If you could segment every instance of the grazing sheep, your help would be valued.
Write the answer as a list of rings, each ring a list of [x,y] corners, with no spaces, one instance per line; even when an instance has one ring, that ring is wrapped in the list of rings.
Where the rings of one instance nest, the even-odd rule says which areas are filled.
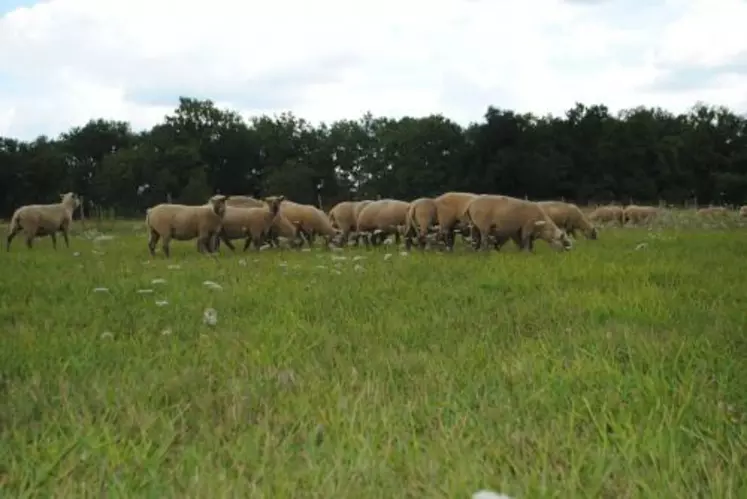
[[[409,203],[400,200],[388,199],[382,199],[371,202],[360,211],[357,221],[357,233],[367,233],[365,241],[368,248],[372,243],[375,247],[382,242],[388,236],[393,234],[395,236],[396,244],[399,245],[401,240],[402,230],[406,223],[407,212],[409,207]]]
[[[221,195],[215,195],[209,199],[205,205],[187,205],[164,203],[149,208],[146,213],[146,224],[150,232],[148,245],[151,256],[155,256],[155,248],[158,241],[162,238],[162,249],[166,257],[170,257],[170,250],[169,246],[172,239],[183,241],[197,238],[197,248],[200,253],[206,251],[211,252],[215,246],[213,242],[220,230],[226,209],[227,196]]]
[[[354,243],[357,247],[359,243],[359,237],[356,231],[357,227],[357,217],[361,210],[366,206],[372,202],[368,200],[361,201],[344,201],[339,203],[332,208],[329,213],[329,218],[333,226],[341,231],[341,240],[343,244],[347,243],[351,233],[356,232],[354,239]]]
[[[472,201],[465,212],[473,227],[473,244],[476,250],[480,247],[481,241],[493,234],[496,240],[494,246],[497,250],[510,238],[519,246],[520,250],[533,251],[533,243],[535,239],[543,239],[555,249],[562,250],[570,250],[572,246],[571,240],[565,232],[559,228],[537,203],[508,196],[492,195],[481,195]]]
[[[741,207],[739,211],[739,216],[742,217],[747,217],[747,205],[745,205]]]
[[[459,229],[462,234],[466,233],[468,228],[468,222],[465,216],[467,206],[479,196],[473,193],[457,192],[447,192],[433,199],[437,208],[438,224],[440,228],[441,237],[445,243],[448,250],[453,250],[454,242],[454,233],[455,229]]]
[[[232,250],[236,250],[230,240],[245,238],[244,252],[249,246],[254,241],[255,249],[259,250],[279,217],[279,208],[285,196],[272,196],[264,199],[261,207],[247,207],[227,206],[218,235],[218,239],[225,243]]]
[[[421,250],[426,248],[427,237],[431,231],[438,223],[437,205],[432,198],[420,198],[411,202],[408,209],[406,217],[405,238],[405,242],[407,250],[411,249],[413,236],[418,239],[418,245]]]
[[[623,212],[623,224],[631,221],[634,225],[652,221],[659,213],[659,208],[651,206],[628,205]]]
[[[722,216],[728,215],[729,211],[728,208],[720,206],[710,206],[697,210],[697,214],[703,216],[707,216],[711,217]]]
[[[329,248],[330,244],[339,245],[340,230],[334,228],[327,214],[314,206],[296,203],[286,199],[281,203],[279,213],[291,222],[305,238],[309,246],[312,247],[311,234],[319,234],[325,238],[325,247]]]
[[[34,238],[49,235],[52,241],[53,248],[57,249],[56,232],[62,232],[66,247],[69,248],[69,238],[68,233],[74,210],[80,206],[80,200],[75,193],[68,192],[60,195],[62,201],[56,204],[34,205],[26,205],[18,208],[13,214],[10,222],[6,244],[6,252],[10,249],[11,242],[18,233],[23,231],[26,238],[26,244],[28,248],[32,248]]]
[[[558,227],[564,230],[569,234],[576,237],[576,230],[581,231],[587,239],[594,240],[598,239],[598,230],[591,222],[576,204],[557,201],[542,201],[537,202]]]
[[[600,206],[593,210],[588,217],[591,222],[599,222],[603,223],[610,222],[615,222],[621,226],[625,224],[624,217],[624,210],[622,206],[616,205],[609,205],[607,206]]]

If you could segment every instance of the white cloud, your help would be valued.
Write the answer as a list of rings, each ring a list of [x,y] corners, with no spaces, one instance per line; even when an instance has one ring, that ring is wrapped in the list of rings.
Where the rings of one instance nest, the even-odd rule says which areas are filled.
[[[673,66],[699,64],[718,66],[747,51],[747,38],[740,36],[739,20],[747,18],[747,3],[737,0],[642,0],[661,23],[625,22],[624,7],[642,15],[636,0],[612,0],[595,4],[557,0],[396,0],[315,0],[175,2],[163,0],[52,0],[27,8],[19,8],[0,17],[0,133],[28,139],[42,133],[53,135],[97,117],[128,120],[138,129],[153,125],[176,106],[179,94],[215,100],[247,114],[289,111],[312,121],[357,118],[368,109],[377,115],[427,114],[438,111],[461,122],[480,120],[488,105],[540,113],[562,113],[576,102],[603,103],[614,109],[639,105],[660,105],[680,112],[700,100],[734,107],[747,105],[742,91],[746,81],[737,75],[707,79],[703,85],[672,93],[655,85]]]

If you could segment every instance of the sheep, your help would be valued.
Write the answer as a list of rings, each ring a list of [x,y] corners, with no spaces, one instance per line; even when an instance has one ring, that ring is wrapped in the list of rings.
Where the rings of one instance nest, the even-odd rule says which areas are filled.
[[[587,239],[594,240],[598,239],[598,230],[590,221],[576,204],[558,201],[542,201],[537,202],[558,227],[564,230],[571,236],[576,237],[576,230],[580,231],[585,235]]]
[[[479,196],[473,193],[459,192],[447,192],[433,199],[437,208],[438,224],[440,228],[441,237],[445,243],[447,250],[453,250],[454,244],[454,230],[458,228],[463,235],[466,232],[467,224],[465,213],[467,205]]]
[[[421,250],[426,248],[426,239],[431,229],[438,224],[437,206],[435,202],[432,198],[418,198],[410,203],[406,216],[405,239],[406,249],[411,249],[413,236],[417,237],[418,245]]]
[[[283,216],[280,215],[275,218],[275,221],[265,237],[266,242],[275,247],[279,247],[280,244],[279,237],[282,237],[290,242],[291,247],[295,247],[304,242],[302,237],[303,231],[300,231]],[[262,208],[267,206],[266,201],[247,196],[239,195],[230,197],[226,204],[231,207],[254,208]],[[216,237],[214,250],[220,246],[221,239]],[[234,249],[230,242],[226,242],[229,248]]]
[[[634,225],[636,224],[648,222],[654,219],[659,213],[659,208],[651,206],[628,205],[623,211],[623,224],[631,221]]]
[[[314,206],[296,203],[286,199],[281,203],[279,213],[290,221],[305,237],[310,248],[313,242],[310,237],[311,233],[319,234],[325,238],[325,247],[328,248],[332,244],[339,246],[339,239],[341,235],[341,231],[334,228],[327,214]]]
[[[237,207],[249,208],[256,207],[260,208],[265,206],[267,204],[263,201],[252,197],[240,195],[231,195],[226,201],[226,206]]]
[[[387,236],[392,234],[395,236],[396,244],[399,245],[401,240],[401,232],[406,223],[407,211],[409,207],[409,203],[400,200],[388,199],[382,199],[371,202],[361,210],[357,219],[357,233],[367,233],[366,242],[367,248],[372,244],[375,246],[381,243]]]
[[[155,256],[155,248],[158,241],[162,238],[162,249],[166,257],[170,258],[170,240],[175,239],[181,241],[197,238],[197,249],[202,254],[205,250],[210,253],[215,245],[213,241],[221,229],[223,219],[226,209],[226,202],[229,198],[223,195],[214,195],[203,205],[186,205],[166,203],[162,203],[147,209],[145,219],[149,232],[149,240],[148,245],[151,256]]]
[[[18,233],[23,231],[26,237],[27,248],[32,249],[34,238],[49,235],[52,241],[53,249],[57,249],[56,233],[61,231],[66,247],[69,248],[69,238],[68,234],[74,211],[80,206],[80,200],[74,192],[60,193],[61,202],[56,204],[34,205],[21,206],[13,213],[9,227],[6,243],[6,252],[10,249],[11,242]]]
[[[473,226],[473,244],[475,249],[479,249],[482,238],[492,235],[496,238],[495,249],[499,249],[509,238],[514,240],[520,250],[533,251],[533,241],[538,238],[544,240],[557,250],[568,250],[572,249],[572,243],[567,234],[556,225],[539,204],[534,202],[507,196],[493,195],[480,195],[469,204],[465,212],[466,216]]]
[[[341,240],[343,244],[347,243],[352,232],[356,232],[354,239],[354,243],[357,247],[359,243],[359,236],[356,231],[357,227],[357,218],[361,210],[372,202],[369,200],[361,201],[343,201],[334,206],[329,212],[329,218],[333,226],[341,231]]]
[[[718,206],[710,206],[697,210],[697,214],[703,216],[709,216],[711,217],[728,215],[729,211],[726,207]]]
[[[235,249],[230,240],[245,238],[244,251],[249,247],[250,243],[254,241],[255,249],[259,250],[262,244],[279,217],[279,208],[285,197],[281,195],[265,198],[261,207],[248,207],[226,206],[221,228],[218,234],[218,239],[224,242],[231,250]]]
[[[744,205],[740,207],[739,212],[739,216],[742,217],[747,217],[747,205]]]
[[[592,211],[588,217],[591,222],[615,222],[622,226],[625,224],[624,215],[624,210],[622,206],[616,205],[599,206]]]

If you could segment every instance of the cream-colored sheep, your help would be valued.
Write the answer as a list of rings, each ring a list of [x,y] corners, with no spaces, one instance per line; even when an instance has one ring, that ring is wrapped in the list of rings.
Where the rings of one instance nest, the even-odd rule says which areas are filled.
[[[13,213],[9,227],[6,245],[6,252],[10,249],[11,242],[18,233],[23,232],[26,238],[26,244],[29,249],[33,246],[34,237],[50,236],[53,248],[57,249],[56,232],[62,232],[66,247],[69,247],[69,238],[68,234],[74,211],[81,203],[75,193],[69,192],[61,195],[61,202],[56,204],[34,205],[27,205],[20,207]]]
[[[409,203],[400,200],[390,199],[382,199],[371,202],[360,211],[357,221],[357,232],[360,234],[366,234],[365,242],[367,247],[372,244],[375,246],[383,242],[386,237],[390,235],[395,235],[396,245],[400,244],[402,233],[404,231]]]
[[[555,249],[562,250],[571,250],[572,242],[566,233],[560,229],[537,203],[508,196],[492,195],[480,195],[467,206],[466,215],[472,223],[473,231],[473,243],[476,250],[483,241],[483,247],[487,248],[486,238],[492,235],[495,239],[494,249],[499,249],[508,239],[512,239],[521,250],[532,251],[534,239],[543,239]]]
[[[622,206],[616,205],[599,206],[591,212],[588,217],[591,222],[600,222],[602,223],[613,222],[621,226],[624,225],[624,210]]]
[[[591,222],[576,204],[558,201],[540,201],[538,203],[556,225],[567,233],[575,237],[577,230],[582,232],[587,239],[596,240],[598,237],[598,230]]]
[[[747,205],[745,205],[740,207],[739,214],[740,217],[747,217]]]
[[[478,194],[462,192],[447,192],[433,199],[437,206],[438,224],[440,228],[441,237],[445,243],[448,250],[453,250],[454,242],[454,234],[455,230],[459,230],[462,235],[471,232],[468,221],[465,215],[467,207],[472,201],[478,197]]]
[[[236,195],[234,196],[230,196],[226,201],[226,206],[239,207],[247,208],[256,207],[260,208],[266,205],[264,201],[252,197],[240,195]]]
[[[405,238],[405,242],[407,250],[411,249],[413,237],[417,238],[419,249],[425,249],[427,241],[427,237],[438,223],[437,206],[433,198],[418,198],[410,203],[406,217]]]
[[[276,218],[269,232],[266,236],[265,241],[274,247],[280,247],[280,236],[288,241],[289,245],[293,247],[303,244],[305,239],[302,236],[303,232],[288,221],[281,213]],[[263,200],[241,195],[230,197],[226,204],[232,207],[257,208],[267,207],[267,205]],[[219,246],[221,240],[216,238],[216,244]]]
[[[227,206],[223,217],[221,229],[218,235],[220,240],[226,244],[231,250],[236,250],[230,240],[245,239],[244,252],[253,241],[255,249],[259,249],[269,236],[270,231],[276,223],[279,216],[279,208],[285,196],[272,196],[264,199],[262,207],[247,207]]]
[[[705,207],[697,210],[697,214],[701,216],[715,217],[728,215],[730,210],[728,208],[720,206],[711,206]]]
[[[635,225],[652,221],[660,212],[659,208],[651,206],[629,205],[623,210],[623,223],[631,222]]]
[[[170,243],[172,239],[183,241],[197,238],[197,248],[199,252],[211,252],[215,245],[214,240],[222,227],[222,220],[226,210],[226,201],[229,197],[222,195],[215,195],[204,205],[187,205],[164,203],[149,208],[146,213],[146,224],[150,232],[148,245],[151,255],[155,256],[155,248],[159,240],[162,239],[162,249],[166,257],[170,257]]]
[[[333,226],[341,231],[341,243],[346,244],[349,240],[351,233],[355,233],[354,242],[356,246],[359,244],[359,237],[357,233],[357,217],[361,210],[372,202],[369,200],[363,200],[361,201],[343,201],[334,206],[329,212],[329,218]]]
[[[340,245],[339,239],[341,234],[340,229],[335,229],[326,213],[312,205],[301,204],[290,201],[286,199],[281,203],[280,210],[280,214],[288,219],[303,235],[308,243],[309,247],[312,247],[313,242],[311,238],[311,234],[317,234],[325,238],[325,247],[329,248],[330,244]]]

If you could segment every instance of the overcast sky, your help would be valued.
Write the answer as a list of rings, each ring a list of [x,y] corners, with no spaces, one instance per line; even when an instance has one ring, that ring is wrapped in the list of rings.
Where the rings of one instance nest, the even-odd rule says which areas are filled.
[[[376,115],[422,115],[439,112],[464,124],[481,119],[488,105],[538,113],[561,114],[576,102],[606,104],[613,110],[640,105],[656,105],[683,112],[697,101],[727,106],[741,113],[747,111],[747,0],[204,0],[51,0],[44,2],[0,0],[0,135],[29,139],[41,134],[53,136],[93,118],[129,120],[136,130],[151,126],[176,107],[179,95],[210,99],[248,115],[289,110],[314,122],[359,117],[368,109]]]

